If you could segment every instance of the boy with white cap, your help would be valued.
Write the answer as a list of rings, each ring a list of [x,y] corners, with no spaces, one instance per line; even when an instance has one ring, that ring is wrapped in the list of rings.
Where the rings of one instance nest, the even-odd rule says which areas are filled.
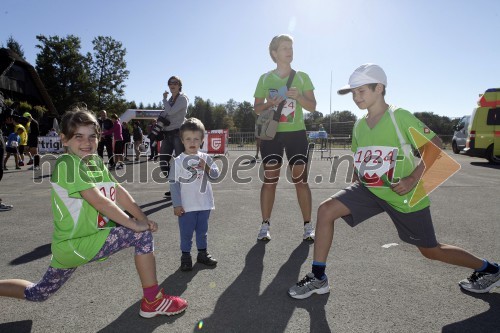
[[[500,285],[500,273],[498,264],[479,258],[460,248],[440,243],[436,239],[429,207],[429,199],[425,193],[417,203],[411,201],[426,167],[430,167],[440,153],[441,140],[427,127],[408,111],[388,105],[384,98],[387,85],[387,78],[382,68],[374,64],[364,64],[356,69],[349,79],[349,84],[339,89],[338,94],[343,95],[351,92],[355,103],[362,110],[366,109],[368,113],[356,122],[353,129],[352,142],[355,170],[353,184],[321,203],[318,209],[312,271],[294,286],[289,289],[288,293],[292,298],[303,299],[315,293],[322,294],[329,292],[328,278],[325,274],[327,256],[332,242],[335,220],[342,218],[352,227],[384,211],[389,215],[395,226],[402,241],[416,246],[425,258],[474,269],[473,275],[459,282],[460,287],[470,292],[485,293]],[[406,150],[405,142],[414,142],[425,160],[414,166],[413,159]],[[420,135],[426,139],[419,144],[413,139],[413,135]]]

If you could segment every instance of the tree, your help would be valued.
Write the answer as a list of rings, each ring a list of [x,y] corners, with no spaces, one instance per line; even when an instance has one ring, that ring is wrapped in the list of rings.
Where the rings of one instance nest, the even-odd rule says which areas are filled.
[[[436,115],[432,112],[415,112],[414,115],[416,117],[421,121],[434,132],[441,135],[453,135],[453,127],[455,123],[449,117]]]
[[[253,105],[245,100],[244,102],[239,104],[235,112],[234,113],[233,118],[234,124],[237,129],[242,132],[253,132],[255,128],[255,122],[256,116],[255,118],[254,112]]]
[[[214,114],[214,105],[208,98],[205,102],[202,97],[196,96],[194,100],[194,104],[188,106],[187,117],[194,117],[200,120],[204,125],[207,130],[215,129],[214,118],[213,120]]]
[[[233,116],[238,106],[238,104],[235,100],[231,98],[225,105],[226,111],[226,112],[229,116]]]
[[[136,109],[138,108],[135,101],[132,101],[128,102],[128,109]]]
[[[58,36],[45,37],[44,35],[37,35],[36,37],[40,44],[35,45],[41,50],[37,55],[36,62],[36,69],[50,96],[58,113],[62,114],[72,106],[79,102],[83,102],[91,109],[95,103],[95,96],[89,74],[90,70],[91,58],[90,54],[84,55],[80,54],[81,43],[79,38],[73,35],[68,35],[65,39]]]
[[[204,123],[206,129],[209,130],[214,129],[213,122],[213,103],[208,99],[207,98],[206,104],[205,111],[203,114],[203,119],[199,119]]]
[[[225,123],[224,125],[225,118],[227,115],[226,109],[224,105],[220,104],[217,104],[213,109],[213,128],[216,129],[220,129],[227,128],[229,127],[224,127]]]
[[[20,44],[14,39],[12,35],[7,39],[6,46],[8,48],[24,59],[25,57],[24,52]]]
[[[128,78],[129,72],[126,68],[126,63],[125,59],[126,51],[121,42],[115,40],[111,37],[98,36],[92,41],[94,53],[91,69],[92,80],[96,88],[97,100],[97,109],[110,109],[116,112],[126,108],[125,101],[123,98],[125,85],[124,82]]]

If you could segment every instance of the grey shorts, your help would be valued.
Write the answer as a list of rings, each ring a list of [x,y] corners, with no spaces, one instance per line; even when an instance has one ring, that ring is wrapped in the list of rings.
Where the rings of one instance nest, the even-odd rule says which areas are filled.
[[[352,227],[353,227],[368,219],[385,211],[389,216],[393,222],[402,241],[420,247],[427,248],[431,248],[438,245],[435,234],[429,207],[427,207],[419,211],[408,213],[403,213],[396,210],[385,201],[379,198],[371,192],[363,185],[356,183],[332,196],[332,197],[338,200],[346,206],[352,213],[342,218]]]

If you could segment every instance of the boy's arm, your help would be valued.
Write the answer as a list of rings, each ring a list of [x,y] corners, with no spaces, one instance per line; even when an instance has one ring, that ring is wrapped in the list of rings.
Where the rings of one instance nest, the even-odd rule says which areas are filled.
[[[179,216],[181,216],[184,212],[182,205],[181,193],[180,184],[176,179],[176,160],[174,159],[171,164],[171,168],[169,172],[168,180],[169,180],[171,196],[172,200],[172,205],[174,208],[174,215]]]
[[[82,198],[88,202],[99,212],[115,222],[123,226],[138,232],[149,230],[152,231],[157,231],[157,224],[154,222],[146,219],[140,221],[125,214],[113,201],[102,195],[100,191],[95,187],[90,188],[80,192]]]
[[[441,153],[441,149],[442,143],[441,139],[436,135],[431,140],[421,147],[419,149],[422,158],[417,166],[411,174],[391,186],[394,192],[398,193],[399,195],[403,195],[409,192],[416,186],[423,175],[433,164]]]

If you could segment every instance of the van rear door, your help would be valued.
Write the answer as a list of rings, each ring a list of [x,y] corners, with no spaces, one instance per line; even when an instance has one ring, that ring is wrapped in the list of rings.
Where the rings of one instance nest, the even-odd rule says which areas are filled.
[[[491,153],[495,156],[487,156],[488,159],[494,159],[490,162],[500,162],[500,106],[495,108],[491,108],[488,112],[487,119],[487,125],[492,126],[493,132],[493,147]]]

